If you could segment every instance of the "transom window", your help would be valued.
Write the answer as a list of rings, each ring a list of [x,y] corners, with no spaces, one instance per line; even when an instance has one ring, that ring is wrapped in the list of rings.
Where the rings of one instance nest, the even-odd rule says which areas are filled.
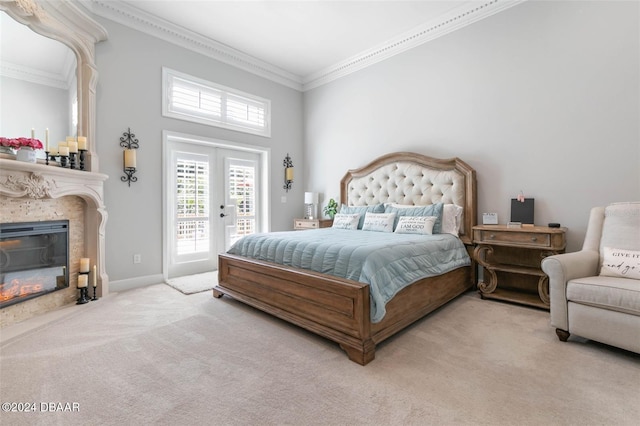
[[[163,116],[189,121],[270,137],[270,100],[249,94],[173,70],[163,67]]]

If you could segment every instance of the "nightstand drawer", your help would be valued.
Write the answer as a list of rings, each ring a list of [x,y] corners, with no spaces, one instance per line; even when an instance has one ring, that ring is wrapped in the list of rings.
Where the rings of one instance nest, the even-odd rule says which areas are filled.
[[[331,219],[294,219],[294,230],[304,230],[324,228],[332,226],[333,220]]]
[[[297,229],[315,229],[319,227],[319,225],[318,221],[302,220],[295,220],[294,224],[294,228]]]
[[[502,243],[532,246],[546,248],[551,246],[551,236],[545,233],[525,232],[511,231],[513,232],[506,232],[487,230],[483,230],[479,232],[479,237],[477,240],[482,243],[489,243],[498,244]]]

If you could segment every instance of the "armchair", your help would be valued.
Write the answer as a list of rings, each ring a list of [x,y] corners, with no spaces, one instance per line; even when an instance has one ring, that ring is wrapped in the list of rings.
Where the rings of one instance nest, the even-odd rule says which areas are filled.
[[[561,341],[567,341],[571,333],[603,343],[640,353],[640,202],[610,204],[606,207],[595,207],[591,211],[586,234],[582,249],[577,252],[549,256],[542,261],[542,269],[549,277],[550,313],[551,325],[556,328],[556,333]]]

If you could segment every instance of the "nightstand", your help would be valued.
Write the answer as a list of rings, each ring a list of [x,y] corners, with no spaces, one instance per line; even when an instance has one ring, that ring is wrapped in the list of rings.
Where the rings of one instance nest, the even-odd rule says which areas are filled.
[[[478,291],[483,299],[497,299],[545,309],[549,310],[549,290],[548,277],[541,269],[540,265],[543,258],[552,255],[564,252],[566,245],[566,228],[552,228],[540,226],[531,226],[514,228],[503,225],[482,225],[473,227],[473,241],[476,245],[473,257],[483,269],[483,280],[478,282]]]
[[[294,219],[294,230],[300,230],[317,229],[322,228],[331,227],[333,223],[333,219]]]

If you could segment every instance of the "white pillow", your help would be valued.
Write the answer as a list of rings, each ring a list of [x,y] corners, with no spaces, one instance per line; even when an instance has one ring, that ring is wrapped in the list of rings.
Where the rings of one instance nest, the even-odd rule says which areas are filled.
[[[442,233],[447,233],[451,234],[455,236],[459,236],[459,232],[461,231],[463,208],[454,204],[445,204],[443,208],[442,225]]]
[[[600,275],[636,279],[640,279],[640,251],[617,249],[609,247],[603,247],[603,251],[604,255]]]
[[[357,230],[358,226],[360,214],[354,213],[356,214],[335,214],[333,222],[332,227],[338,229],[342,229]]]
[[[398,223],[394,232],[406,234],[414,234],[431,235],[433,227],[437,217],[433,216],[400,216]]]
[[[365,218],[362,230],[370,231],[383,232],[393,232],[393,227],[396,214],[394,213],[374,213],[368,212],[365,214]]]

